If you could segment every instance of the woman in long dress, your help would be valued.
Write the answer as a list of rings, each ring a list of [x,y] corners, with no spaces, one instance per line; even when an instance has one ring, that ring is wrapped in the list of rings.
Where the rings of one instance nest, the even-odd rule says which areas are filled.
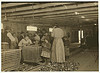
[[[63,30],[60,28],[56,28],[58,27],[54,28],[51,35],[53,35],[51,36],[55,38],[54,39],[51,51],[51,62],[54,63],[52,62],[56,63],[54,62],[61,63],[65,62],[65,55],[64,46],[62,38],[63,38],[64,34]]]

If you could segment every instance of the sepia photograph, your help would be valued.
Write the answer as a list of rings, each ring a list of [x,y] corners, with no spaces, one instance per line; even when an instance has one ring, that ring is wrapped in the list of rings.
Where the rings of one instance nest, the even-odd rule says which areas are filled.
[[[38,2],[33,1],[29,2],[25,1],[1,1],[1,71],[4,72],[55,72],[76,72],[81,71],[79,72],[88,71],[94,71],[99,72],[99,28],[98,17],[99,13],[98,8],[99,2],[97,1],[52,1],[44,2],[46,1],[41,2],[37,1]]]

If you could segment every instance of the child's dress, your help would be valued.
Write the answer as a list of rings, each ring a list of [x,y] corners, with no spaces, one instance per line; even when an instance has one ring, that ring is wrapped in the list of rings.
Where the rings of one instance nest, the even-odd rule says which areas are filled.
[[[48,41],[48,43],[43,42],[42,45],[43,46],[41,56],[46,58],[50,58],[50,49],[51,45]]]

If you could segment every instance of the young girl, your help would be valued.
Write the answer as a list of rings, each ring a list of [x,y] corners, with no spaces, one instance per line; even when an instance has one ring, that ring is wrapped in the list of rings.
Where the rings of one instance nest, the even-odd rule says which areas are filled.
[[[45,38],[43,36],[42,41],[42,51],[41,55],[44,62],[45,60],[46,64],[50,61],[50,51],[51,45],[49,41]],[[45,37],[46,37],[46,36],[45,35]]]

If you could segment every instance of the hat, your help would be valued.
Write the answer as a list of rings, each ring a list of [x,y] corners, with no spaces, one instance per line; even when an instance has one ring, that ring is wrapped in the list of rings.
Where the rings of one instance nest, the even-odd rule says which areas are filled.
[[[21,34],[24,34],[24,32],[21,32]]]

